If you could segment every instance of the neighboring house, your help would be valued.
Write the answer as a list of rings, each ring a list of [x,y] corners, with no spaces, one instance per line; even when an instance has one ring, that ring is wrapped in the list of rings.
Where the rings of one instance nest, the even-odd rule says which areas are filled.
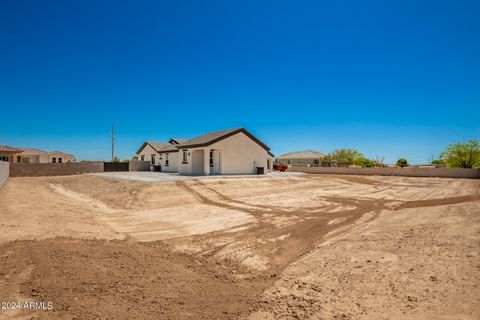
[[[18,148],[23,151],[22,156],[22,163],[60,163],[75,162],[76,160],[73,155],[58,151],[49,152],[37,149],[31,148]]]
[[[4,145],[0,145],[0,161],[11,162],[21,162],[21,156],[22,150],[10,146]]]
[[[4,161],[20,163],[63,163],[72,162],[76,161],[73,155],[58,151],[49,152],[37,149],[29,148],[15,148],[4,145],[0,147],[0,161]]]
[[[280,156],[276,158],[276,161],[281,164],[293,165],[302,166],[319,166],[324,155],[321,151],[307,150],[304,151],[290,152]]]
[[[443,164],[415,164],[413,165],[409,165],[406,167],[415,168],[443,168],[446,166]]]
[[[160,165],[162,171],[175,172],[186,175],[243,174],[256,174],[258,166],[264,168],[265,173],[272,168],[273,162],[273,155],[270,151],[270,148],[255,137],[244,128],[235,128],[237,129],[222,130],[206,134],[187,141],[176,139],[172,139],[167,143],[145,142],[137,152],[139,160],[149,161],[153,158],[147,158],[154,156],[155,160],[152,164]],[[162,159],[157,162],[157,157]]]

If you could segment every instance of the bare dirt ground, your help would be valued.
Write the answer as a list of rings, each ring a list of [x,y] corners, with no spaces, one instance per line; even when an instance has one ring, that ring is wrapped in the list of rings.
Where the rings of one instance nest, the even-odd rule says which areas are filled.
[[[53,310],[0,310],[0,319],[349,319],[479,319],[480,309],[480,181],[453,179],[308,175],[281,177],[224,178],[150,183],[109,179],[91,175],[42,178],[11,178],[0,193],[0,301],[52,301]]]

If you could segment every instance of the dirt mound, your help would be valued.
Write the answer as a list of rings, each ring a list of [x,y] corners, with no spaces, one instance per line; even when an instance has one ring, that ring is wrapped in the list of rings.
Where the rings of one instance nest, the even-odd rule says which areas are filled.
[[[233,319],[246,315],[256,303],[264,288],[271,284],[270,280],[246,278],[240,280],[234,275],[235,270],[202,259],[179,253],[172,252],[168,246],[161,242],[141,243],[131,241],[79,240],[57,238],[41,241],[15,241],[0,246],[0,280],[0,292],[11,295],[0,297],[2,301],[52,301],[54,310],[36,311],[35,315],[47,319],[148,319],[158,318],[165,319]],[[17,293],[9,289],[19,287]],[[29,315],[29,311],[21,311],[21,314]]]

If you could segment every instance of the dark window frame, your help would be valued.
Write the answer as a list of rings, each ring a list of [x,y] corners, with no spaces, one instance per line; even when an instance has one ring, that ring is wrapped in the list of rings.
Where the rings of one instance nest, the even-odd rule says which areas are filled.
[[[182,164],[188,164],[188,150],[182,150]]]

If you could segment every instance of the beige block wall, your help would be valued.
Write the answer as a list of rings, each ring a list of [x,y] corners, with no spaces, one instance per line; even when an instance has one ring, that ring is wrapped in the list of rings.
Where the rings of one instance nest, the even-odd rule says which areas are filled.
[[[150,162],[146,161],[129,161],[129,171],[150,171]]]
[[[9,178],[9,168],[10,164],[9,162],[1,161],[0,162],[0,190]]]
[[[456,178],[465,178],[480,179],[480,169],[445,168],[420,168],[416,167],[394,168],[360,168],[338,167],[301,167],[293,166],[288,168],[288,171],[293,172],[300,172],[316,174],[339,174],[362,175],[372,175],[395,176],[420,177],[433,177]]]
[[[104,172],[104,165],[103,161],[86,161],[84,162],[56,163],[38,163],[34,164],[16,163],[11,164],[9,172],[11,177],[20,177],[43,176],[48,176],[69,175],[85,173]]]

